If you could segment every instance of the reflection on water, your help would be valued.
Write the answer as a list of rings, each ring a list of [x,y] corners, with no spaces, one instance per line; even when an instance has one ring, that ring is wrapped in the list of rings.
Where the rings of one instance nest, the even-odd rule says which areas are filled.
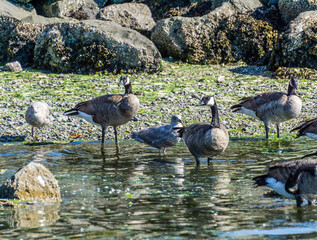
[[[41,162],[53,173],[59,182],[63,201],[58,205],[36,204],[2,209],[0,217],[0,237],[5,238],[58,238],[62,237],[83,238],[104,238],[108,237],[129,238],[161,238],[165,236],[183,238],[258,238],[259,236],[279,239],[292,237],[297,238],[311,238],[317,235],[316,217],[317,209],[312,206],[296,207],[295,201],[278,197],[262,197],[267,188],[254,188],[252,177],[266,172],[266,165],[273,161],[296,159],[310,152],[313,141],[307,140],[274,142],[254,139],[232,141],[224,154],[218,157],[209,165],[202,163],[200,168],[196,168],[195,160],[183,144],[171,148],[166,156],[159,156],[156,149],[149,148],[136,142],[128,141],[121,141],[119,156],[113,142],[108,142],[102,151],[99,143],[82,143],[42,145],[38,146],[14,145],[0,146],[0,168],[3,173],[0,177],[2,182],[13,174],[17,169],[31,161]]]

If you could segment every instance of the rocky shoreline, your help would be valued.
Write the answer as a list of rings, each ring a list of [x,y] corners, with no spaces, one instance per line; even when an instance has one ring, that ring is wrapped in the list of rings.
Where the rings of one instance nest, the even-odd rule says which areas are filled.
[[[265,135],[263,124],[245,115],[231,112],[230,106],[236,103],[240,98],[268,91],[281,91],[286,92],[288,84],[288,79],[274,79],[271,72],[266,71],[266,67],[252,66],[243,64],[225,65],[193,65],[176,62],[162,61],[163,72],[151,74],[146,73],[130,74],[133,90],[140,100],[141,106],[138,114],[132,121],[118,128],[119,139],[129,139],[131,132],[147,127],[161,125],[169,123],[172,114],[181,114],[184,126],[199,121],[211,121],[211,115],[208,109],[195,107],[198,101],[190,96],[194,93],[200,95],[215,95],[220,111],[220,119],[227,128],[231,138],[259,137],[264,139]],[[36,129],[37,142],[101,141],[101,129],[79,118],[69,118],[62,113],[73,106],[78,102],[109,93],[121,93],[125,90],[117,86],[120,75],[104,75],[100,74],[90,75],[60,74],[45,73],[29,69],[19,73],[9,72],[0,72],[0,143],[21,143],[32,142],[31,133],[31,128],[24,119],[25,111],[31,101],[46,101],[50,107],[52,119],[49,125],[40,130]],[[300,122],[308,118],[316,117],[317,82],[306,79],[300,79],[297,93],[303,102],[302,114],[299,118],[282,124],[281,131],[282,138],[288,138],[295,135],[288,132]],[[108,128],[106,135],[107,141],[114,141],[113,128]],[[270,132],[271,139],[276,137],[273,125]]]

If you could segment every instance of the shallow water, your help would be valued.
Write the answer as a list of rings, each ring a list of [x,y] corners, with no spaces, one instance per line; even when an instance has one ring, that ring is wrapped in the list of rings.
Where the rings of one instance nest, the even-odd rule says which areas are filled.
[[[157,150],[132,141],[120,141],[120,155],[118,157],[113,142],[108,142],[102,152],[99,143],[87,143],[53,144],[32,146],[28,145],[0,145],[0,169],[6,170],[0,177],[2,182],[12,175],[17,169],[31,161],[40,162],[54,174],[59,183],[63,202],[59,204],[46,205],[42,204],[28,205],[12,208],[2,208],[0,216],[0,237],[9,239],[78,238],[84,239],[123,238],[183,239],[190,238],[257,239],[261,238],[280,239],[317,238],[317,208],[313,206],[296,207],[295,201],[279,197],[263,197],[268,188],[254,188],[252,177],[265,173],[267,164],[273,161],[296,159],[317,149],[316,142],[303,138],[298,140],[274,142],[257,139],[236,140],[232,139],[228,148],[224,154],[215,158],[209,166],[204,162],[198,167],[183,143],[168,150],[167,156],[160,157]]]

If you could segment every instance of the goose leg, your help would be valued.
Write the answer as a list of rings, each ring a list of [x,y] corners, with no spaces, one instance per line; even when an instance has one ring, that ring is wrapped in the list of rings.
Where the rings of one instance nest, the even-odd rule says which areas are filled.
[[[266,135],[266,139],[270,138],[269,137],[269,128],[267,123],[264,123],[265,127]]]
[[[196,165],[200,165],[200,161],[199,157],[195,157],[196,163]]]
[[[102,144],[104,144],[105,134],[105,127],[102,127],[102,142],[101,140]]]
[[[112,127],[114,128],[115,140],[116,146],[118,149],[118,135],[116,127]]]
[[[207,159],[207,163],[210,164],[210,160],[211,161],[214,159],[212,157],[208,157]]]
[[[300,196],[296,196],[295,199],[296,199],[296,203],[297,207],[300,207],[303,202],[303,200]]]
[[[34,140],[34,127],[32,127],[31,130],[31,135]]]
[[[277,134],[277,138],[280,138],[280,133],[279,124],[276,124]]]

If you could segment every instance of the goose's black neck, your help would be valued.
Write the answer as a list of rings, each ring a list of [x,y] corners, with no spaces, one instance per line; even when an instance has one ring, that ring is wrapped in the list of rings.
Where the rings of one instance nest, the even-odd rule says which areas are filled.
[[[287,93],[288,96],[295,95],[296,95],[295,88],[290,84],[289,83],[288,90],[288,95]]]
[[[219,114],[216,102],[215,102],[213,106],[211,106],[212,117],[211,126],[216,128],[220,128],[220,125]]]
[[[125,86],[125,94],[133,94],[132,87],[131,83],[130,83],[126,85]]]
[[[293,188],[299,180],[299,179],[304,172],[308,172],[309,173],[313,176],[315,175],[314,165],[309,165],[307,166],[303,166],[297,169],[294,173],[289,176],[285,184],[285,188],[287,192],[292,193],[298,193],[299,190],[297,188],[295,192],[290,191],[290,188]]]

